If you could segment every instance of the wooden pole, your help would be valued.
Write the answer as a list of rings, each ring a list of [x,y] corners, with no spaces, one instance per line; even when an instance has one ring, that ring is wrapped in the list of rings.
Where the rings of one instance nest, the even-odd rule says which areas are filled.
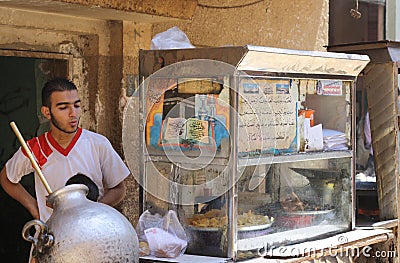
[[[49,194],[53,193],[43,174],[39,166],[35,160],[31,152],[22,136],[14,122],[11,122],[10,125],[16,135],[22,146],[26,152],[31,162],[33,167],[38,175],[44,186]]]

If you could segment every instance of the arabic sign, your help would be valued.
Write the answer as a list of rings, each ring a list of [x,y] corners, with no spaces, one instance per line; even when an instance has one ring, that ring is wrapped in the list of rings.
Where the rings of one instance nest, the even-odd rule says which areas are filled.
[[[241,79],[240,86],[241,96],[239,102],[239,152],[251,152],[255,151],[268,152],[291,152],[297,150],[296,136],[297,134],[297,115],[296,104],[297,100],[294,93],[289,80],[275,79],[251,78]]]

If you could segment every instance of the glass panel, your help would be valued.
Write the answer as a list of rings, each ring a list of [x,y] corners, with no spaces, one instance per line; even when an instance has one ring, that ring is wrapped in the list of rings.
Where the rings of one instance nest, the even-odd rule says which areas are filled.
[[[351,194],[350,157],[338,159],[292,162],[270,165],[262,165],[246,167],[238,184],[238,245],[238,258],[245,258],[253,256],[260,256],[264,253],[278,253],[280,247],[331,234],[349,230],[351,226]],[[253,178],[257,178],[255,183]]]
[[[151,78],[148,82],[145,90],[146,104],[146,130],[145,137],[148,154],[165,155],[180,163],[185,161],[184,157],[195,159],[201,157],[210,157],[205,159],[197,160],[201,164],[209,162],[214,157],[228,156],[229,150],[229,131],[229,89],[224,87],[223,83],[218,78],[198,79],[193,78],[181,79],[173,79]]]
[[[253,157],[258,156],[271,157],[271,163],[274,156],[302,152],[333,151],[346,151],[351,150],[351,94],[351,82],[339,80],[299,79],[287,79],[256,77],[240,78],[239,85],[239,94],[238,117],[239,126],[238,153],[239,157]]]

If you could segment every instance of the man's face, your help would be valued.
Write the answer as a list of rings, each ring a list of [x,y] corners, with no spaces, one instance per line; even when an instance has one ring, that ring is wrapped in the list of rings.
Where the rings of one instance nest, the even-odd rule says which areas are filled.
[[[73,133],[77,131],[80,117],[81,115],[81,103],[78,94],[77,90],[67,91],[53,92],[50,98],[50,102],[51,108],[43,107],[42,111],[46,118],[51,121],[51,125],[60,131],[66,133]]]

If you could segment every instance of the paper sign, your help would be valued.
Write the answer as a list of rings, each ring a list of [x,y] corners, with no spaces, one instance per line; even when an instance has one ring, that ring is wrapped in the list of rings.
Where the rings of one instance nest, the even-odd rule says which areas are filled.
[[[167,121],[167,125],[163,136],[164,140],[170,141],[174,141],[178,143],[180,138],[184,138],[185,136],[185,129],[184,127],[186,120],[185,118],[168,118]]]
[[[339,80],[319,80],[317,84],[317,94],[321,95],[334,96],[341,96],[342,94],[342,92],[343,82]]]
[[[239,113],[239,152],[243,152],[262,151],[262,152],[279,151],[291,152],[297,150],[296,140],[297,130],[296,120],[297,118],[297,98],[294,93],[289,80],[283,79],[242,79],[240,83]]]
[[[209,143],[208,130],[208,121],[198,119],[194,118],[189,118],[186,123],[186,139],[199,141],[205,143]]]
[[[311,127],[310,126],[310,119],[306,118],[305,119],[304,123],[305,151],[319,151],[323,150],[323,141],[322,124],[319,124],[315,126]]]

